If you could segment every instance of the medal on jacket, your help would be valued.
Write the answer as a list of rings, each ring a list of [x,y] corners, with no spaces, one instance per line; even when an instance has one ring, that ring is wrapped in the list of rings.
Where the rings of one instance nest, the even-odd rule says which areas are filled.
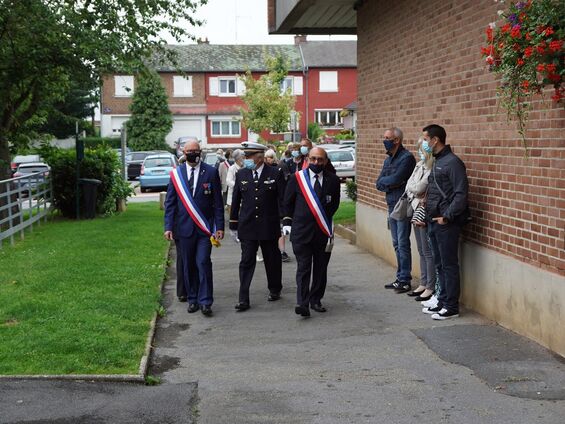
[[[197,227],[207,235],[210,237],[211,244],[216,247],[220,247],[220,242],[214,236],[214,231],[212,231],[208,222],[203,216],[195,202],[191,192],[187,188],[186,184],[180,173],[180,167],[177,167],[170,172],[171,181],[181,201],[187,212]]]

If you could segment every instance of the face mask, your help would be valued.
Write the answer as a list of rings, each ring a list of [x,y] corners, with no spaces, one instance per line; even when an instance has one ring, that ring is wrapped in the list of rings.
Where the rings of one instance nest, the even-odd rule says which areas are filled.
[[[311,163],[310,165],[309,163],[309,169],[316,174],[318,174],[323,171],[324,167],[324,165],[319,164],[315,164]]]
[[[305,146],[301,146],[300,151],[300,153],[304,156],[306,156],[307,155],[309,151],[308,147]]]
[[[192,163],[199,163],[200,159],[200,153],[193,152],[185,154],[187,162]]]
[[[428,140],[424,139],[422,142],[422,148],[425,152],[429,154],[433,152],[433,149],[429,144]]]
[[[253,170],[256,168],[256,165],[253,159],[245,159],[243,164],[244,168],[248,169]]]
[[[424,153],[420,151],[419,150],[419,154],[421,161],[425,161],[426,159],[426,157]]]
[[[296,158],[300,156],[300,152],[298,151],[292,151],[291,153],[292,157]]]
[[[387,152],[393,149],[394,147],[394,140],[388,139],[386,139],[382,141]]]

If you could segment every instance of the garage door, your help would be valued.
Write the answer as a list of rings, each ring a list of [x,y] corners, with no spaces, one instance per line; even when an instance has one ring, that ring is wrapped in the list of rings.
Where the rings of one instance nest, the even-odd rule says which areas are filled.
[[[171,146],[173,146],[175,141],[180,137],[187,136],[192,136],[197,137],[200,141],[203,137],[202,130],[202,119],[177,119],[179,118],[173,120],[173,127],[171,131],[166,138],[167,143]]]
[[[129,116],[112,116],[111,119],[111,134],[108,136],[118,136],[121,134],[122,124],[126,122],[129,118]]]

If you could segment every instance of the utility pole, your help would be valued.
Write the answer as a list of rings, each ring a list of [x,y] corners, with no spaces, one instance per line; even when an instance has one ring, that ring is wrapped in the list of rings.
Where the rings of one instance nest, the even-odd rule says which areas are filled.
[[[79,132],[79,123],[77,119],[75,129],[76,151],[76,176],[75,193],[76,201],[75,199],[76,215],[76,219],[80,219],[80,164],[84,157],[84,142],[81,138]]]
[[[127,180],[127,173],[125,157],[126,153],[126,149],[127,131],[126,122],[124,122],[123,124],[122,122],[121,135],[121,157],[122,177],[123,177],[126,182]]]

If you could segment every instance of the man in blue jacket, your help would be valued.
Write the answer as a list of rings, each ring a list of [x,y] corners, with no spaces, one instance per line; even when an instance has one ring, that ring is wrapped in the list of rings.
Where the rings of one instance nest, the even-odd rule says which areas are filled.
[[[222,239],[224,234],[224,212],[220,177],[218,171],[213,167],[201,162],[201,150],[198,142],[192,141],[185,145],[183,151],[186,158],[186,164],[182,164],[171,172],[171,180],[168,186],[165,204],[165,230],[164,235],[167,240],[177,239],[183,263],[183,275],[189,304],[188,313],[194,313],[200,309],[203,315],[208,316],[212,315],[213,289],[212,263],[210,258],[212,243]]]
[[[414,169],[416,164],[414,156],[402,146],[403,134],[399,128],[391,128],[384,132],[383,143],[388,156],[385,160],[380,174],[376,182],[376,188],[380,191],[385,192],[389,215],[388,221],[392,237],[392,241],[397,260],[396,280],[384,286],[388,289],[394,289],[399,293],[408,292],[411,288],[411,250],[410,241],[411,227],[410,218],[398,221],[389,217],[392,210],[405,191],[406,184]]]

